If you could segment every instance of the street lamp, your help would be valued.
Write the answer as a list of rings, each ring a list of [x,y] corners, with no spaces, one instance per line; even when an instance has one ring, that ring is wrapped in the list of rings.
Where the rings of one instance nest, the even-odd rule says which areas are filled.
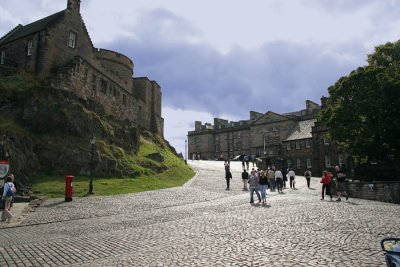
[[[94,151],[93,153],[95,142],[96,144],[96,140],[95,136],[91,135],[93,136],[90,139],[91,150],[90,169],[90,177],[89,190],[88,194],[93,194],[93,157]]]
[[[185,138],[185,153],[184,158],[186,164],[187,162],[187,141]]]

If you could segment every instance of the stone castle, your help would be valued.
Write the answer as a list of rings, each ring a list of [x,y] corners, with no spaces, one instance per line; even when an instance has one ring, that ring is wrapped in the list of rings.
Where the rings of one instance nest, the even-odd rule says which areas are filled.
[[[41,77],[49,78],[52,87],[59,89],[73,92],[80,98],[85,100],[89,99],[104,106],[105,112],[121,120],[126,119],[135,124],[141,129],[145,129],[163,137],[164,122],[161,113],[162,95],[160,85],[155,81],[150,80],[146,77],[133,78],[134,63],[131,59],[120,53],[104,49],[99,49],[94,47],[80,12],[80,0],[68,0],[66,9],[24,26],[20,25],[17,26],[0,39],[0,65],[9,66],[35,74]]]
[[[291,168],[299,175],[303,175],[306,170],[311,170],[314,176],[319,176],[324,169],[332,170],[336,164],[345,167],[349,167],[350,161],[349,155],[340,151],[337,146],[327,138],[327,128],[321,125],[317,120],[317,114],[325,105],[326,98],[322,97],[321,106],[307,99],[305,109],[284,114],[280,114],[270,111],[262,114],[251,110],[249,120],[230,121],[214,117],[214,124],[196,121],[194,131],[188,131],[188,154],[191,159],[231,160],[237,157],[242,161],[241,155],[251,155],[263,161],[259,165],[264,168],[274,165],[283,169]]]

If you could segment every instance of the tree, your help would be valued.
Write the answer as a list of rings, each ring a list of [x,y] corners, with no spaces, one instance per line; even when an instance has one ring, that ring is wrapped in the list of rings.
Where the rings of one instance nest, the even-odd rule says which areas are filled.
[[[376,47],[374,53],[368,56],[368,65],[354,70],[347,76],[341,78],[332,86],[328,88],[329,96],[326,107],[321,111],[320,118],[321,122],[329,128],[328,132],[331,139],[337,142],[339,147],[357,157],[372,160],[384,160],[388,158],[394,158],[399,159],[400,145],[400,41],[393,43],[389,43]]]

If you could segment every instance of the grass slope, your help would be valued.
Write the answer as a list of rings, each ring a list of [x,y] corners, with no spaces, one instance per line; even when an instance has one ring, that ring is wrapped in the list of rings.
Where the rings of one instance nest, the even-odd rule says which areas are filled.
[[[106,178],[93,177],[93,186],[95,195],[108,195],[123,194],[139,192],[180,186],[194,176],[194,171],[179,158],[175,156],[163,142],[161,138],[155,137],[151,141],[142,137],[140,149],[137,155],[126,155],[123,150],[115,147],[110,149],[110,155],[138,170],[138,176],[134,178],[130,177],[124,178],[116,178],[112,177]],[[36,178],[32,187],[32,193],[53,198],[64,197],[65,191],[65,178],[58,176],[44,176]],[[73,179],[73,197],[82,197],[87,195],[90,177],[80,176]],[[165,158],[164,162],[158,162],[150,159],[146,156],[152,153],[161,153]]]

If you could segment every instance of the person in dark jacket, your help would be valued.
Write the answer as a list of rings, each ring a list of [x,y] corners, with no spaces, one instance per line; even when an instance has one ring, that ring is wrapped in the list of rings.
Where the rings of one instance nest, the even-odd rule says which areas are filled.
[[[244,167],[242,174],[243,187],[243,191],[248,191],[247,186],[249,175],[245,168]]]
[[[349,195],[348,197],[348,193],[346,191],[346,174],[339,166],[335,166],[335,174],[337,191],[338,199],[335,201],[341,201],[341,196],[344,195],[347,202]]]
[[[307,170],[304,174],[305,177],[307,182],[307,187],[310,188],[311,171],[309,170]]]
[[[230,171],[226,171],[226,175],[225,179],[226,177],[226,182],[227,186],[226,190],[230,190],[230,180],[232,179],[232,175]]]

